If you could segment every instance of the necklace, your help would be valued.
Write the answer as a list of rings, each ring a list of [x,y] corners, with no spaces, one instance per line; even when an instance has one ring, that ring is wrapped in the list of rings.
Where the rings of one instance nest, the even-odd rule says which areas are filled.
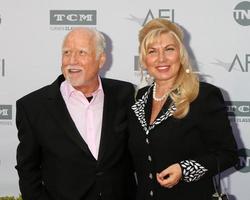
[[[156,98],[156,83],[154,83],[153,90],[153,99],[156,101],[162,101],[166,99],[169,94],[169,92],[167,92],[162,96],[158,98],[157,96]]]

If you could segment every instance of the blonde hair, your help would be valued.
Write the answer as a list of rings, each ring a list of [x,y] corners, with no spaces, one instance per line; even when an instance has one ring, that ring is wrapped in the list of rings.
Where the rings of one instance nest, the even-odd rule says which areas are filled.
[[[147,23],[139,32],[139,53],[140,61],[141,65],[144,65],[144,60],[148,49],[151,44],[161,35],[167,33],[171,34],[176,40],[179,46],[180,56],[180,62],[181,66],[174,84],[171,90],[170,96],[177,108],[173,115],[176,118],[182,118],[186,116],[189,111],[190,103],[198,96],[199,88],[199,82],[198,78],[196,74],[192,73],[192,68],[189,60],[189,56],[183,42],[184,38],[183,33],[180,27],[176,24],[169,21],[165,19],[156,18]]]

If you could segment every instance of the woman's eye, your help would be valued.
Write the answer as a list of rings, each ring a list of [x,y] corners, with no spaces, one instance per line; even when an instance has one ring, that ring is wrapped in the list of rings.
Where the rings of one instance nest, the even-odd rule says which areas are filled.
[[[172,47],[168,48],[166,48],[166,51],[172,51],[176,50]]]
[[[149,54],[155,53],[155,50],[149,50],[148,53]]]

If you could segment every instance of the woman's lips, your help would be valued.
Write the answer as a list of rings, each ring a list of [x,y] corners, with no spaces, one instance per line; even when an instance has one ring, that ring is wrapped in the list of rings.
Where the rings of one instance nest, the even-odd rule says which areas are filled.
[[[162,65],[161,66],[157,66],[155,67],[159,70],[166,70],[170,68],[170,65]]]

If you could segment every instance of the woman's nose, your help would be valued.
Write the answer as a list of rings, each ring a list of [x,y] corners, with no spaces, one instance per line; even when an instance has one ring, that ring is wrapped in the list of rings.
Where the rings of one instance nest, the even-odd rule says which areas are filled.
[[[165,55],[163,51],[160,51],[158,55],[158,60],[161,62],[165,60]]]

